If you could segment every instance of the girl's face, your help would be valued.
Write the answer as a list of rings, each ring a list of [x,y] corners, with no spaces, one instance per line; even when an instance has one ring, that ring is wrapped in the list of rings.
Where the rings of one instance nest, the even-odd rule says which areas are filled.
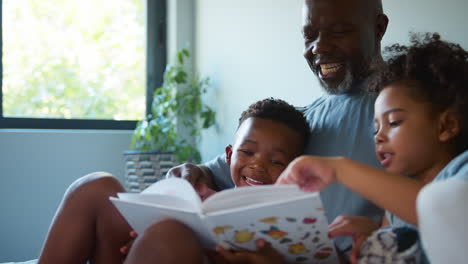
[[[376,153],[379,160],[388,172],[403,175],[422,177],[432,170],[436,169],[439,162],[446,161],[441,155],[445,154],[442,142],[439,139],[439,115],[431,111],[431,105],[417,101],[410,97],[404,83],[397,83],[388,86],[380,93],[375,103],[375,139]]]
[[[236,186],[246,186],[270,184],[274,183],[281,173],[292,160],[299,155],[302,148],[299,134],[294,130],[279,122],[267,119],[257,118],[248,118],[242,123],[237,132],[233,146],[226,147],[226,160],[231,169],[231,176]]]

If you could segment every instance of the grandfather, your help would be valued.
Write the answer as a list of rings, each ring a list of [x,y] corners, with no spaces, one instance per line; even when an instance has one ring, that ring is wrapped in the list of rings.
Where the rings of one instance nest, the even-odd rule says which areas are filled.
[[[378,71],[383,62],[380,43],[387,27],[388,19],[383,12],[381,0],[305,0],[303,8],[303,34],[305,47],[304,55],[312,71],[317,77],[327,93],[308,106],[301,108],[310,124],[311,132],[305,154],[325,156],[344,156],[376,167],[380,167],[374,151],[373,134],[374,97],[366,92],[366,81],[373,72]],[[335,184],[320,192],[329,220],[333,220],[339,215],[359,215],[368,216],[379,222],[383,214],[381,209],[340,184]],[[193,183],[203,183],[214,189],[226,189],[234,186],[223,154],[203,165],[184,164],[171,170],[168,176],[184,177]],[[351,238],[338,238],[336,242],[339,249],[347,252],[351,246]]]

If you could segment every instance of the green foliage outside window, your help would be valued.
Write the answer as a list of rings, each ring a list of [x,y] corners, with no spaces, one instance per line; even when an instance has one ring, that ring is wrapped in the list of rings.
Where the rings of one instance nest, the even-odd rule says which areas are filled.
[[[145,116],[145,41],[146,37],[144,7],[144,0],[3,0],[3,114],[7,117],[17,117],[83,119],[138,120]]]

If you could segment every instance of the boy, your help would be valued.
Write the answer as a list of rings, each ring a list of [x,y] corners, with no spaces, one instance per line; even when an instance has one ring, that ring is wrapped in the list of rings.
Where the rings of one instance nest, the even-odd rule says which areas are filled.
[[[107,198],[125,190],[115,178],[104,175],[93,174],[80,179],[73,183],[67,191],[54,220],[38,263],[83,263],[87,261],[94,263],[122,263],[125,257],[118,249],[126,243],[131,229],[126,222]],[[236,186],[244,186],[264,184],[273,184],[290,161],[302,153],[309,131],[309,127],[302,113],[283,101],[269,98],[255,103],[242,113],[233,145],[226,147],[227,161],[231,168],[231,173]],[[190,230],[176,221],[166,221],[152,226],[138,238],[128,256],[125,263],[158,263],[203,263],[201,248]],[[221,251],[223,257],[216,255],[216,261],[235,261],[238,256],[226,251]],[[271,250],[260,249],[259,254],[276,254]],[[198,189],[199,193],[206,198],[208,194],[204,193],[204,189]],[[177,254],[182,248],[184,253]],[[261,240],[259,246],[263,246]]]

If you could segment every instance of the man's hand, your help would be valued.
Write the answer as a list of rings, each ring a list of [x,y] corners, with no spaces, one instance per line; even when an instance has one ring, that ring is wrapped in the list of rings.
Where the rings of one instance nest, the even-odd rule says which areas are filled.
[[[175,177],[182,178],[190,182],[192,186],[196,186],[198,184],[205,184],[208,188],[212,189],[216,189],[214,183],[212,179],[212,174],[210,173],[208,168],[205,168],[201,165],[197,165],[190,163],[185,163],[178,166],[172,168],[167,172],[166,177],[167,178]]]
[[[260,239],[256,241],[257,251],[235,251],[227,250],[219,246],[216,247],[216,251],[224,261],[221,261],[221,263],[237,264],[281,264],[285,263],[282,255],[278,252],[268,243],[264,239]]]
[[[198,184],[194,186],[194,188],[197,193],[202,201],[203,201],[209,197],[210,196],[216,193],[216,191],[207,187],[205,184]]]
[[[373,232],[379,228],[379,224],[370,218],[361,216],[351,216],[341,215],[336,218],[329,226],[329,237],[333,238],[341,236],[351,236],[353,240],[352,250],[350,256],[350,263],[357,263],[358,258],[360,253],[360,249],[362,244]]]
[[[325,158],[310,156],[300,156],[291,162],[282,173],[275,184],[297,184],[302,190],[311,192],[315,191],[319,191],[323,189],[331,183],[337,180],[336,179],[335,171],[332,165],[333,158]]]
[[[172,168],[166,173],[166,178],[176,177],[185,179],[185,180],[189,181],[199,195],[202,201],[216,192],[216,188],[213,182],[212,177],[213,177],[208,168],[205,168],[201,165],[197,165],[189,163],[185,163],[183,164]]]

